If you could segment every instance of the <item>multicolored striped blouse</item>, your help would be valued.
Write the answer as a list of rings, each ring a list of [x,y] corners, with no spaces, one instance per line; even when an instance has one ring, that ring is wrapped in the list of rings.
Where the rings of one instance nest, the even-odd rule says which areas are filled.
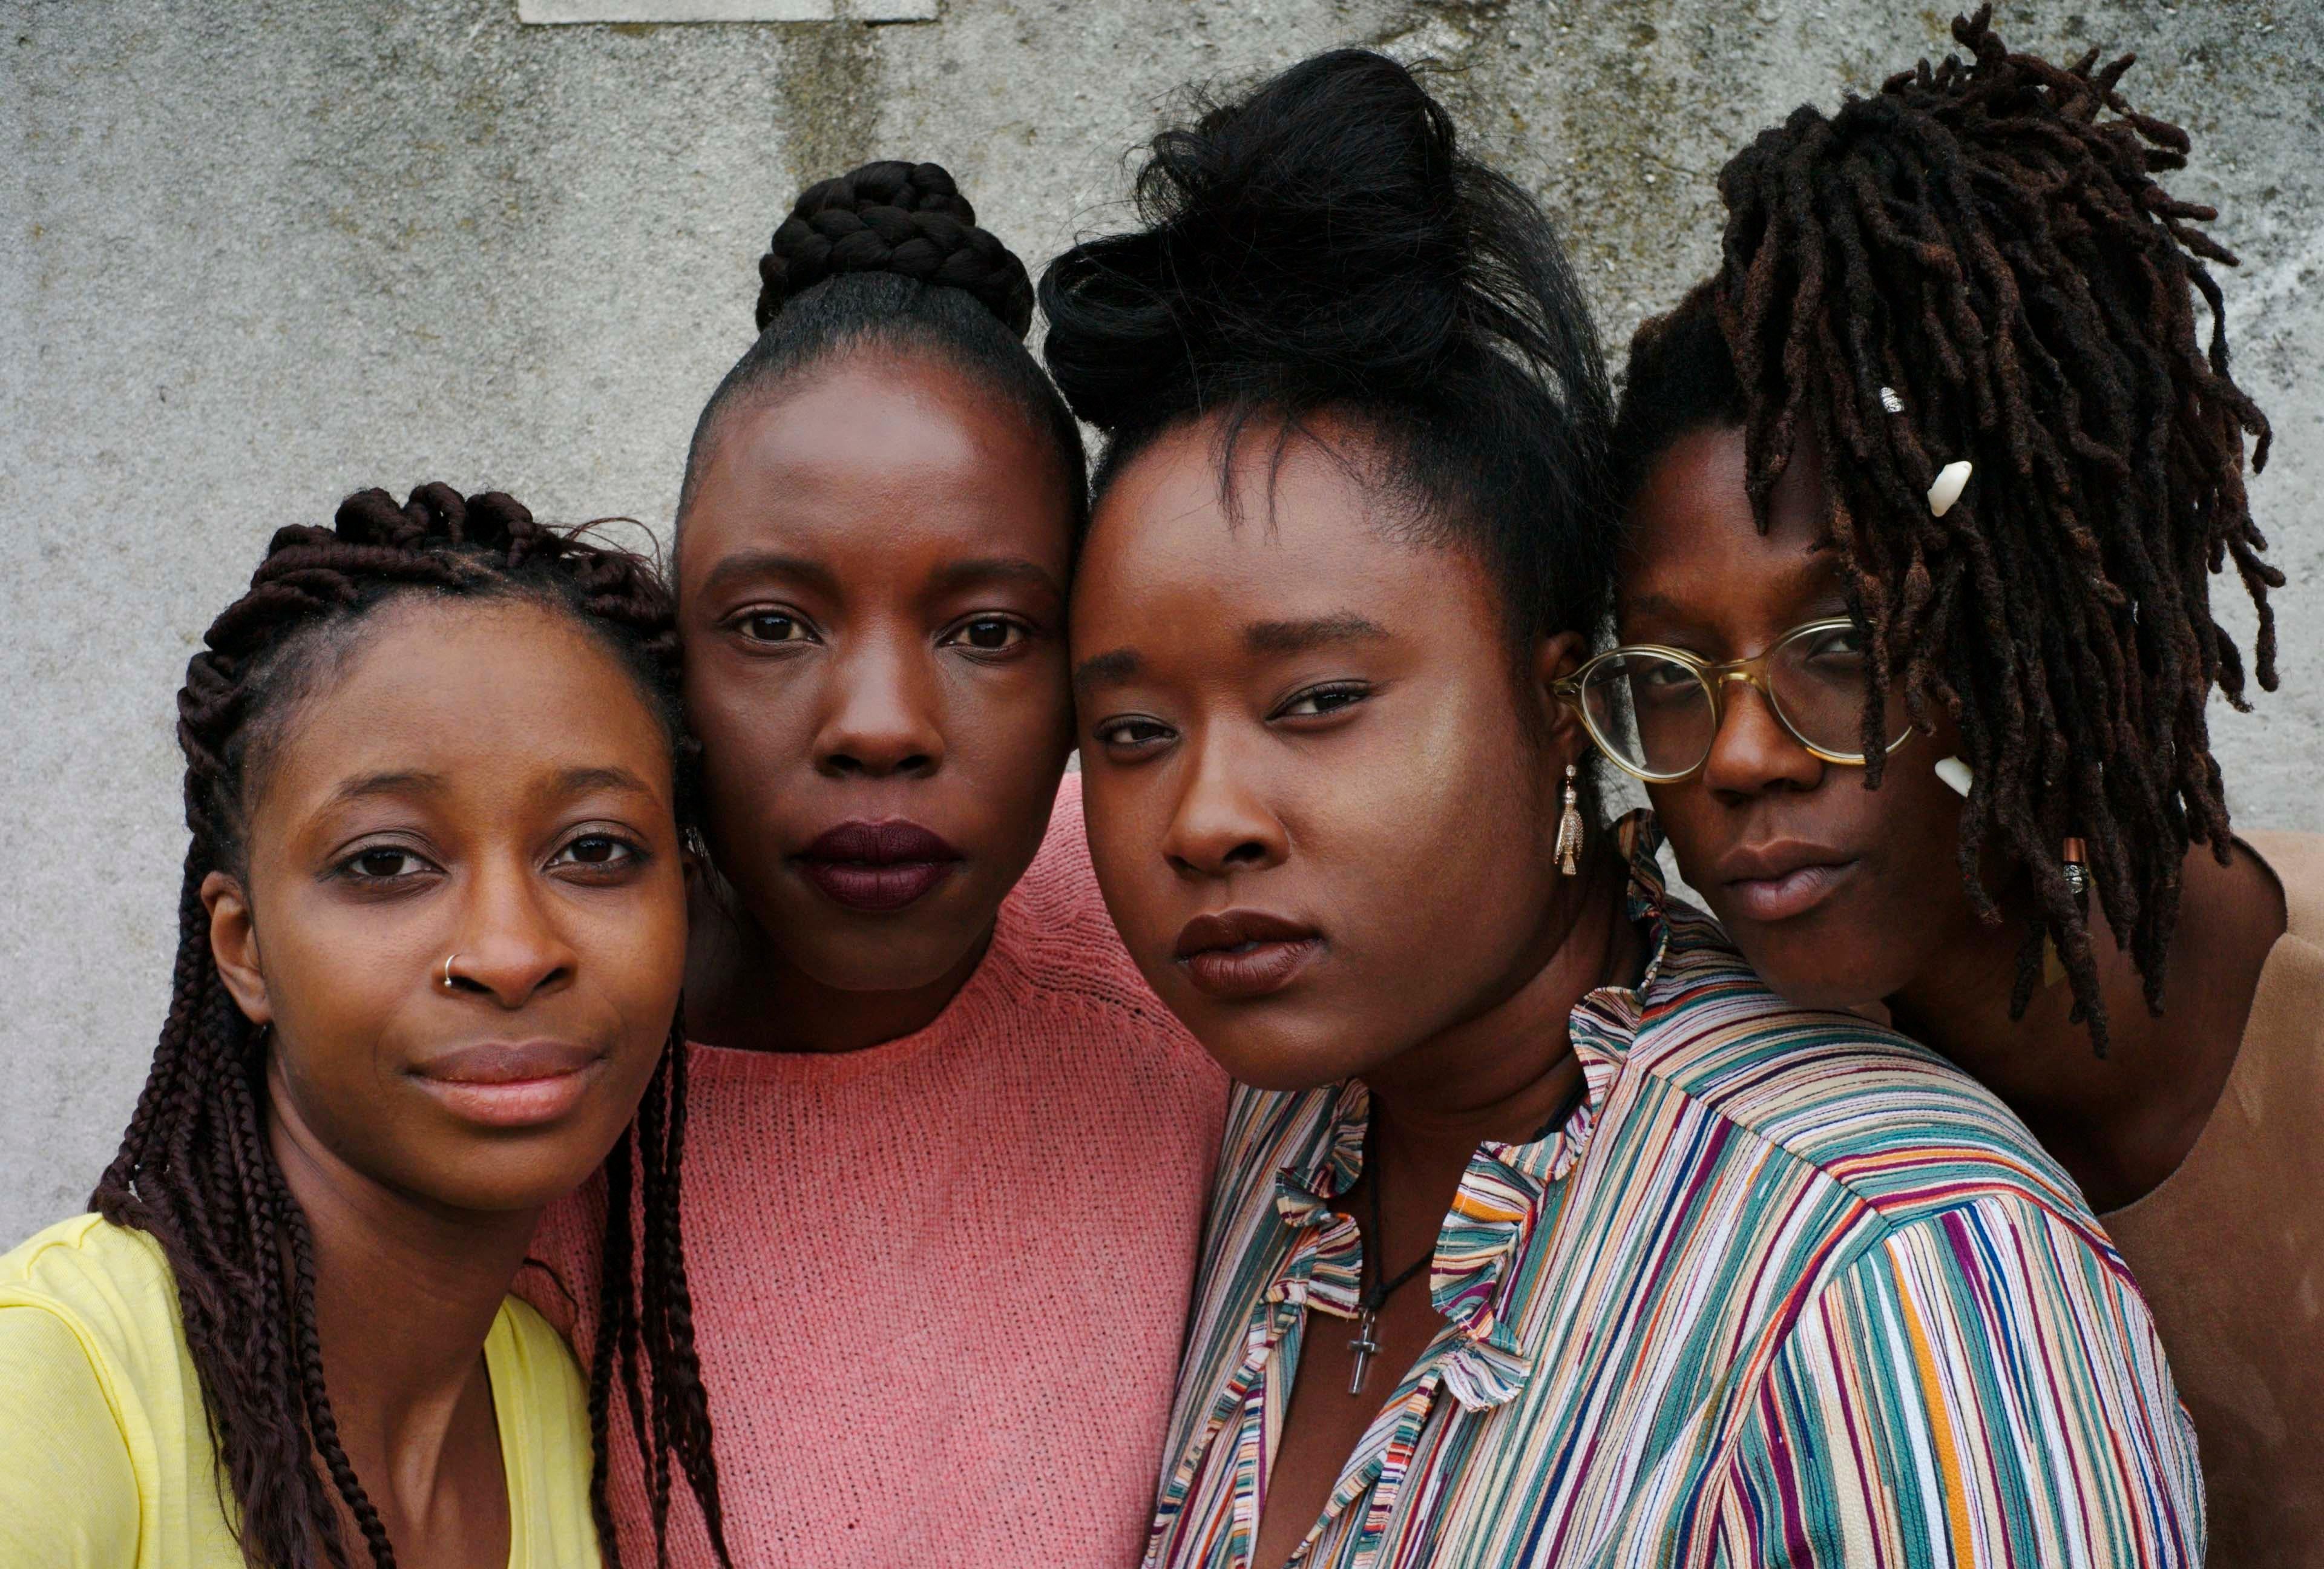
[[[1439,1234],[1431,1288],[1444,1324],[1371,1423],[1294,1564],[1317,1569],[1538,1565],[2155,1565],[2200,1564],[2205,1524],[2194,1442],[2134,1280],[2070,1181],[1997,1101],[1925,1049],[1849,1015],[1797,1011],[1770,992],[1706,916],[1663,895],[1649,827],[1635,820],[1631,914],[1647,931],[1651,960],[1638,986],[1596,991],[1571,1016],[1588,1093],[1571,1115],[1533,1142],[1480,1147]],[[1352,1318],[1360,1275],[1360,1233],[1332,1204],[1360,1170],[1369,1097],[1356,1082],[1305,1093],[1236,1092],[1146,1563],[1153,1569],[1245,1569],[1310,1313]]]

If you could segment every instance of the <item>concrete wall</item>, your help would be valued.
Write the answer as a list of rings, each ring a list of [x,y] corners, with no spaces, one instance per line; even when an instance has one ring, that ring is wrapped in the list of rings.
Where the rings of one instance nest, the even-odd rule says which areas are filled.
[[[131,1108],[163,1006],[181,848],[171,698],[202,627],[244,581],[273,526],[323,518],[350,488],[435,478],[512,489],[549,516],[669,515],[684,439],[704,394],[748,339],[755,256],[799,183],[879,155],[936,159],[952,166],[991,225],[1037,263],[1120,198],[1124,154],[1187,78],[1248,75],[1351,41],[1443,61],[1443,89],[1480,137],[1563,215],[1613,342],[1710,262],[1716,165],[1745,134],[1806,98],[1826,102],[1942,43],[1950,8],[1838,0],[945,0],[933,23],[521,26],[514,0],[0,1],[0,684],[16,709],[0,760],[9,863],[0,934],[0,1244],[78,1206]],[[2284,568],[2285,692],[2217,728],[2240,821],[2324,829],[2315,781],[2324,771],[2324,540],[2312,523],[2324,468],[2324,22],[2312,0],[2029,0],[2008,10],[2005,37],[2056,50],[2135,46],[2136,100],[2192,128],[2200,160],[2174,186],[2224,208],[2219,232],[2246,260],[2229,284],[2242,374],[2276,420],[2279,455],[2255,493]]]

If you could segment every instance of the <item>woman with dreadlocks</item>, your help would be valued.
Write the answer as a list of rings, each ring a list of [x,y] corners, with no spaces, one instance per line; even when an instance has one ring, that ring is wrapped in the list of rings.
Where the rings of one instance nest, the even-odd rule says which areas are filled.
[[[1803,107],[1735,157],[1720,177],[1728,211],[1721,270],[1634,342],[1617,441],[1629,524],[1616,649],[1585,676],[1585,708],[1609,756],[1645,780],[1683,869],[1761,973],[1791,1000],[1827,1007],[1885,1002],[1893,1020],[1996,1090],[2080,1185],[2146,1293],[2200,1438],[2219,1558],[2237,1564],[2324,1564],[2324,1355],[2313,1314],[2324,1244],[2324,847],[2295,836],[2233,837],[2204,714],[2214,689],[2244,707],[2247,665],[2211,609],[2209,577],[2230,563],[2257,614],[2252,675],[2273,687],[2273,586],[2244,485],[2266,457],[2268,423],[2228,374],[2209,210],[2171,198],[2155,176],[2183,166],[2189,138],[2126,105],[2117,87],[2129,60],[2060,66],[2006,49],[1983,10],[1952,30],[1968,56],[1906,72],[1830,115]]]
[[[331,526],[281,529],[245,594],[212,623],[178,699],[189,830],[172,996],[147,1084],[91,1207],[0,1258],[0,1561],[16,1569],[484,1565],[561,1569],[598,1561],[609,1426],[622,1423],[654,1456],[664,1503],[676,1470],[715,1523],[720,1517],[678,1222],[685,1060],[671,1049],[686,932],[678,817],[680,746],[671,609],[649,562],[540,525],[513,500],[426,485],[401,507],[378,490],[350,497]],[[509,1295],[540,1212],[604,1163],[620,1202],[604,1243],[604,1336],[586,1383],[548,1324]]]

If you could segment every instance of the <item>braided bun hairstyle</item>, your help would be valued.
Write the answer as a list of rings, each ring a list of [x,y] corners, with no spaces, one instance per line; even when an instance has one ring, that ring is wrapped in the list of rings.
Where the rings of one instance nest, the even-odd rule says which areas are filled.
[[[756,312],[759,328],[767,328],[788,301],[829,278],[850,272],[889,273],[963,291],[980,301],[1019,339],[1029,330],[1033,303],[1032,287],[1023,263],[991,234],[976,226],[974,211],[942,165],[882,161],[808,187],[774,235],[758,267],[763,283]]]
[[[1000,393],[1051,439],[1066,478],[1076,535],[1085,516],[1086,462],[1077,426],[1024,344],[1032,317],[1033,293],[1025,266],[994,235],[977,226],[973,208],[941,165],[882,160],[808,187],[776,231],[759,264],[758,339],[720,383],[696,422],[678,509],[681,528],[710,442],[726,411],[825,359],[860,348],[928,351]]]
[[[1990,28],[1990,5],[1951,25],[1969,55],[1904,72],[1829,116],[1806,106],[1730,160],[1719,179],[1728,212],[1721,268],[1673,314],[1637,334],[1621,415],[1626,485],[1692,424],[1743,427],[1748,492],[1764,528],[1770,492],[1803,434],[1826,454],[1828,521],[1854,611],[1874,634],[1866,724],[1868,786],[1881,777],[1877,696],[1900,670],[1909,712],[1924,731],[1940,706],[1956,720],[1973,782],[1960,818],[1960,869],[1980,916],[2002,918],[1979,872],[1991,851],[2034,892],[2011,1006],[2021,1014],[2034,993],[2045,935],[2053,938],[2100,1055],[2107,1028],[2084,912],[2060,864],[2061,840],[2081,837],[2104,915],[2159,1011],[2186,854],[2199,841],[2229,858],[2229,818],[2204,715],[2213,688],[2246,708],[2246,666],[2234,637],[2211,615],[2209,578],[2231,563],[2257,614],[2254,670],[2263,689],[2276,686],[2271,588],[2282,586],[2245,494],[2245,438],[2255,473],[2266,459],[2269,423],[2229,374],[2220,290],[2208,265],[2236,259],[2199,227],[2217,212],[2169,196],[2154,175],[2184,167],[2190,141],[2181,129],[2133,110],[2116,88],[2133,57],[2099,66],[2095,50],[2067,67],[2008,50]],[[1924,498],[1940,466],[1969,458],[1975,477],[1941,519]]]
[[[152,1235],[171,1266],[185,1333],[249,1564],[267,1569],[348,1563],[340,1513],[354,1520],[375,1569],[394,1564],[394,1549],[338,1436],[316,1328],[314,1240],[267,1139],[263,1078],[269,1034],[241,1013],[216,968],[200,889],[209,872],[244,871],[250,802],[293,707],[374,611],[405,596],[531,601],[567,614],[621,657],[667,726],[682,781],[687,771],[677,698],[678,644],[669,599],[649,561],[541,525],[514,499],[427,485],[401,507],[379,489],[348,497],[330,529],[294,524],[276,531],[249,589],[211,624],[178,697],[188,844],[171,1001],[150,1071],[118,1151],[89,1200],[105,1220]],[[687,1061],[676,1024],[634,1122],[605,1162],[611,1194],[601,1333],[591,1372],[589,1405],[596,1461],[592,1497],[608,1562],[619,1562],[605,1504],[607,1416],[617,1368],[641,1445],[664,1480],[674,1459],[700,1501],[724,1560],[707,1407],[695,1347],[678,1211]],[[633,1236],[632,1173],[643,1176]],[[641,1369],[651,1383],[650,1406],[640,1400]]]
[[[1141,229],[1079,243],[1047,267],[1039,284],[1049,367],[1074,412],[1106,434],[1096,482],[1100,493],[1157,433],[1212,415],[1225,420],[1222,459],[1255,416],[1286,433],[1305,417],[1329,411],[1353,415],[1379,445],[1386,483],[1421,533],[1464,542],[1503,586],[1517,636],[1599,626],[1610,592],[1612,546],[1600,493],[1611,399],[1592,323],[1549,219],[1520,187],[1462,153],[1452,118],[1397,62],[1352,49],[1308,59],[1232,102],[1201,101],[1198,119],[1158,134],[1135,183]]]

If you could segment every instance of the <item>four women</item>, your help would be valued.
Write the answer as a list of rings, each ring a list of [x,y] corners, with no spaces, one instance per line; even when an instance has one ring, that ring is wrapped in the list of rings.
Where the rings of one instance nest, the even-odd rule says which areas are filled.
[[[2324,1495],[2302,1479],[2318,1376],[2296,1310],[2324,1206],[2324,1172],[2292,1134],[2319,1092],[2308,846],[2232,838],[2202,716],[2213,687],[2241,702],[2243,658],[2209,615],[2207,571],[2231,559],[2261,610],[2256,676],[2273,684],[2267,567],[2242,485],[2267,426],[2228,374],[2203,211],[2160,189],[2186,138],[2128,109],[2106,69],[2008,53],[1980,14],[1954,30],[1970,55],[1766,134],[1728,166],[1722,270],[1636,341],[1618,419],[1581,292],[1532,199],[1460,152],[1452,122],[1397,65],[1355,51],[1316,58],[1157,138],[1138,183],[1142,227],[1075,245],[1042,280],[1051,383],[1025,350],[1031,283],[937,166],[880,162],[806,191],[761,264],[760,336],[707,403],[687,459],[670,577],[493,496],[352,497],[333,529],[287,528],[193,663],[180,703],[190,835],[172,1009],[124,1147],[83,1215],[0,1259],[0,1545],[9,1564],[1130,1563],[1157,1565],[2200,1562],[2207,1528],[2235,1562],[2306,1562],[2324,1537]],[[1656,813],[1606,823],[1594,752],[1646,781]],[[1653,861],[1660,826],[1720,923],[1667,895]],[[1106,438],[1093,485],[1074,416]]]

